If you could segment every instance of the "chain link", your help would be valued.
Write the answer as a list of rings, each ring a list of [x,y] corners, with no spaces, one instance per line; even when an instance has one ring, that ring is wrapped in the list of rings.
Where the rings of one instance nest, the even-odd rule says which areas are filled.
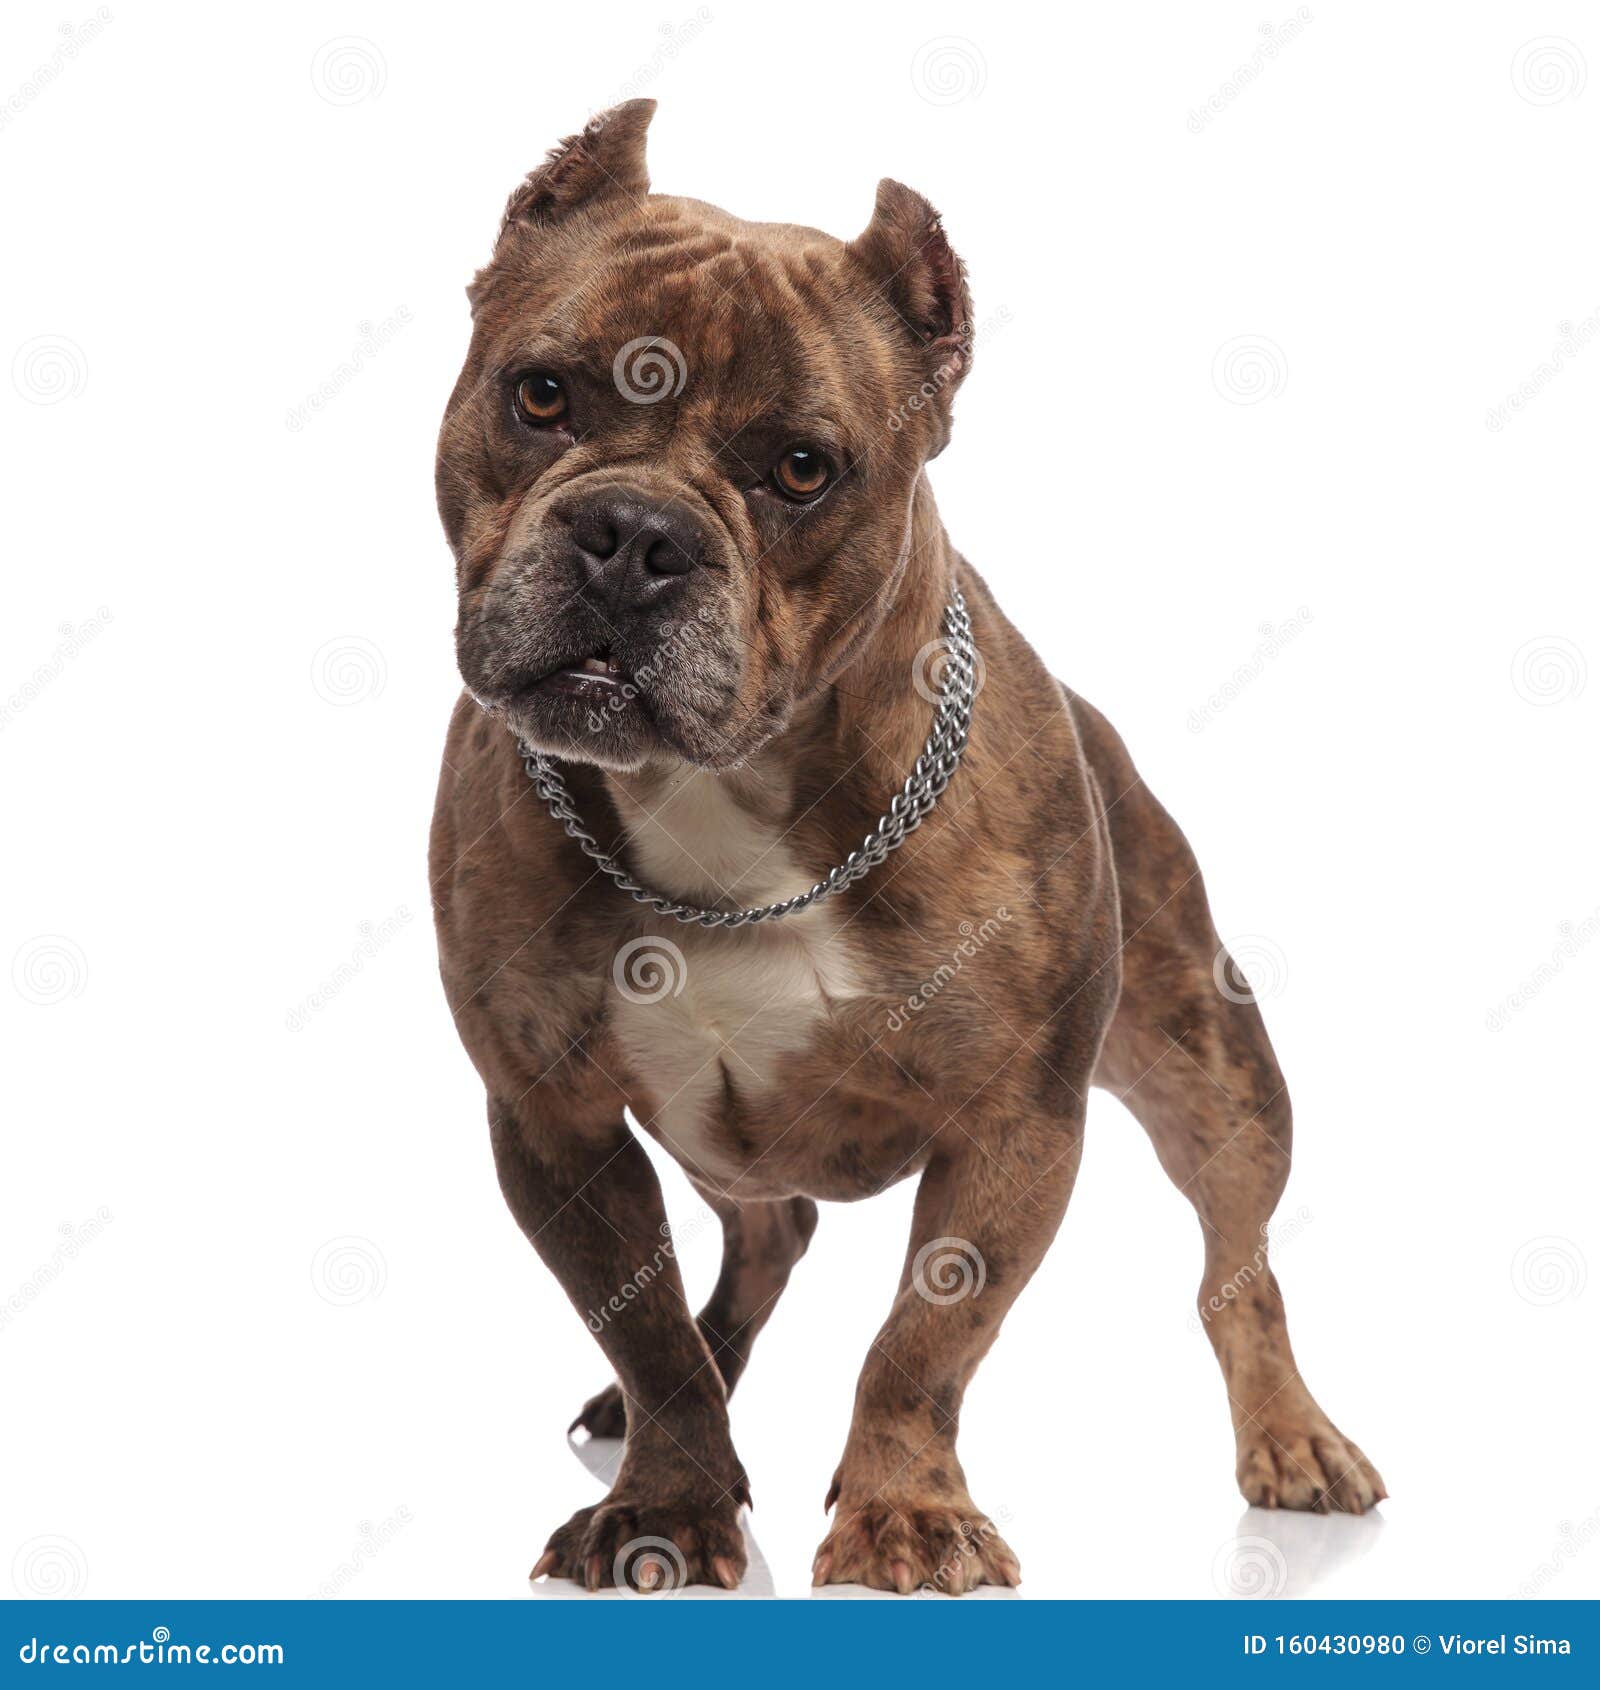
[[[634,900],[681,923],[711,928],[734,928],[783,919],[844,890],[884,861],[933,809],[956,771],[965,748],[976,689],[977,650],[964,597],[955,589],[944,611],[943,630],[947,660],[932,729],[910,776],[861,845],[810,888],[782,902],[731,911],[710,910],[673,900],[639,884],[584,826],[563,779],[549,759],[519,740],[518,749],[531,781],[553,816],[598,868]]]

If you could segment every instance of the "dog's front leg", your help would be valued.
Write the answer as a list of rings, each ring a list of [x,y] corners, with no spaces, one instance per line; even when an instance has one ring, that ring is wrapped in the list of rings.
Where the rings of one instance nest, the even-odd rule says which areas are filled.
[[[580,1510],[553,1534],[530,1576],[553,1574],[579,1580],[592,1589],[621,1583],[647,1590],[685,1581],[736,1586],[746,1564],[737,1508],[749,1500],[746,1477],[732,1445],[723,1384],[685,1299],[657,1179],[641,1146],[622,1123],[585,1130],[556,1125],[526,1105],[492,1105],[491,1124],[499,1182],[516,1219],[596,1335],[620,1382],[626,1407],[627,1442],[613,1489],[599,1504]]]
[[[996,1336],[1006,1312],[1037,1267],[1064,1214],[1081,1155],[1081,1112],[1046,1123],[998,1123],[971,1137],[956,1131],[921,1177],[902,1282],[891,1314],[875,1339],[859,1380],[851,1429],[828,1502],[837,1504],[832,1529],[817,1553],[813,1583],[855,1583],[907,1593],[919,1587],[956,1595],[984,1583],[1014,1585],[1021,1579],[1017,1559],[968,1492],[954,1443],[964,1389]]]

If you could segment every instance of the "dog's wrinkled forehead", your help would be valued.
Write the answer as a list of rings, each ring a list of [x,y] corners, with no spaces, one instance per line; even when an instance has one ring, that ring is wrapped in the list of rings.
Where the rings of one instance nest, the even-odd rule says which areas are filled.
[[[811,232],[744,224],[695,202],[656,197],[636,206],[625,203],[577,228],[517,237],[500,259],[497,290],[506,312],[500,361],[550,364],[611,386],[619,397],[677,428],[698,427],[724,439],[768,416],[848,436],[841,444],[865,452],[887,395],[904,382],[905,349],[869,287],[853,274],[842,243]]]
[[[962,273],[931,207],[910,189],[884,182],[870,227],[854,243],[794,225],[748,223],[700,201],[649,194],[643,142],[654,102],[636,100],[603,115],[555,150],[510,198],[493,259],[469,289],[486,361],[553,365],[611,385],[644,416],[666,399],[674,428],[697,427],[719,440],[768,418],[830,434],[850,453],[868,457],[885,445],[883,424],[907,395],[932,381],[943,403],[929,406],[929,452],[942,446],[949,399],[970,361],[970,310]]]

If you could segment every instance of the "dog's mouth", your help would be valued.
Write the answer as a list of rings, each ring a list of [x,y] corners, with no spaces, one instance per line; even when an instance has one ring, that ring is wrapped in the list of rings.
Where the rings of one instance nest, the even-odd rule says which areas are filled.
[[[609,700],[618,696],[629,686],[631,679],[613,650],[603,648],[580,660],[563,664],[534,682],[527,690],[532,695],[562,694],[593,702]]]

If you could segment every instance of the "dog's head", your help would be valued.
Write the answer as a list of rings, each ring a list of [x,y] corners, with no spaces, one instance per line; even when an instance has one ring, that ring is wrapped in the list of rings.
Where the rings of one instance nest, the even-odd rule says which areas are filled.
[[[970,304],[961,268],[929,203],[897,182],[882,182],[870,226],[850,244],[800,226],[747,223],[698,201],[649,194],[644,137],[655,103],[639,99],[613,109],[557,148],[511,197],[492,260],[469,288],[475,327],[466,365],[447,408],[436,461],[439,510],[459,568],[458,662],[470,691],[539,750],[629,771],[664,753],[712,769],[739,761],[786,724],[797,703],[840,672],[881,620],[909,567],[912,497],[923,465],[947,440],[951,398],[970,361]]]

